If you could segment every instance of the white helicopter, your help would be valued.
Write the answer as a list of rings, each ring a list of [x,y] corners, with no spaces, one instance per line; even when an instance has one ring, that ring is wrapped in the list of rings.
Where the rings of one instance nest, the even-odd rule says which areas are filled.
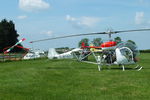
[[[100,71],[103,65],[117,65],[121,66],[123,71],[125,70],[125,65],[129,65],[133,64],[137,66],[133,69],[141,70],[143,67],[137,64],[137,56],[139,53],[139,52],[136,45],[132,43],[128,42],[122,42],[118,44],[117,42],[111,40],[111,35],[114,34],[128,32],[146,31],[150,31],[150,29],[139,29],[135,30],[131,30],[115,31],[103,32],[91,33],[83,34],[79,34],[64,36],[63,36],[52,38],[43,39],[39,40],[29,42],[32,43],[43,41],[58,39],[71,37],[84,36],[91,35],[108,34],[109,36],[109,41],[107,42],[102,43],[100,46],[85,46],[83,42],[81,49],[77,51],[71,52],[72,56],[73,55],[80,61],[90,63],[99,65],[98,66],[98,70]],[[97,62],[85,61],[88,56],[91,56],[89,55],[93,55],[96,61]]]
[[[139,52],[136,45],[130,42],[122,42],[117,44],[115,41],[108,41],[110,42],[105,42],[100,45],[99,47],[91,46],[82,46],[83,51],[81,52],[74,52],[75,57],[80,61],[88,63],[97,64],[98,66],[98,70],[100,71],[102,66],[105,65],[109,65],[107,66],[113,65],[117,65],[122,66],[123,72],[125,69],[125,65],[127,65],[136,64],[138,60],[137,56],[139,55]],[[89,57],[90,55],[94,55],[92,56],[94,57],[96,62],[95,62],[88,60],[87,59],[88,55]],[[135,69],[139,70],[138,71],[142,69],[142,66],[138,65],[136,65]]]

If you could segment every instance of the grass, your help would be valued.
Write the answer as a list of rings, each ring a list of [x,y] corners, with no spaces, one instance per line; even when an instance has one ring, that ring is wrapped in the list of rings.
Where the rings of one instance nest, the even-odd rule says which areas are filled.
[[[145,67],[141,71],[129,70],[129,69],[123,72],[121,69],[117,69],[119,66],[111,66],[111,69],[104,68],[101,72],[98,71],[96,65],[78,62],[73,60],[53,60],[41,59],[25,61],[20,61],[0,63],[0,100],[149,100],[150,98],[150,60],[150,54],[146,53],[141,55],[141,60],[139,64]],[[132,65],[128,67],[133,67]]]

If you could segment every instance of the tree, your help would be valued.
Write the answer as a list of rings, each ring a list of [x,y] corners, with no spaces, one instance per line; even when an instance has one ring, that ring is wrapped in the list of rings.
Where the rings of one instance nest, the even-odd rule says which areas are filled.
[[[101,38],[94,38],[92,42],[94,46],[99,46],[103,43]]]
[[[120,43],[122,41],[120,37],[116,37],[115,39],[114,37],[114,41],[118,43]]]
[[[89,46],[89,39],[88,38],[85,38],[81,39],[81,40],[78,44],[79,47],[81,47],[83,42],[84,42],[86,46]]]
[[[0,23],[0,53],[1,51],[2,53],[4,48],[9,47],[13,45],[17,42],[18,42],[18,39],[17,39],[19,35],[18,35],[16,30],[15,29],[15,23],[14,25],[13,21],[8,21],[5,19],[3,19]],[[13,52],[19,52],[23,50],[23,49],[15,47],[12,51]]]
[[[136,45],[136,43],[134,41],[130,40],[126,41],[128,42]]]

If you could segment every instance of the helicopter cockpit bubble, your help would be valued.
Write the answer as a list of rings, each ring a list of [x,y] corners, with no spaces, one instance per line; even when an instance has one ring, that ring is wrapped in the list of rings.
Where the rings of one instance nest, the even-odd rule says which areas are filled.
[[[137,62],[137,58],[136,57],[140,54],[136,44],[129,42],[122,42],[118,44],[116,48],[119,48],[121,53],[125,56],[127,57],[128,56],[131,60],[131,55],[132,57],[135,62],[136,60]],[[133,54],[131,54],[131,53],[132,53]]]

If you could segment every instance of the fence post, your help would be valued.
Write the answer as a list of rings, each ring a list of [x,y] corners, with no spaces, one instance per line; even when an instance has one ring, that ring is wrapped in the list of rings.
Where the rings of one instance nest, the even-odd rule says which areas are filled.
[[[2,60],[3,58],[3,63],[5,60],[5,56],[3,52],[2,58],[3,56]]]

